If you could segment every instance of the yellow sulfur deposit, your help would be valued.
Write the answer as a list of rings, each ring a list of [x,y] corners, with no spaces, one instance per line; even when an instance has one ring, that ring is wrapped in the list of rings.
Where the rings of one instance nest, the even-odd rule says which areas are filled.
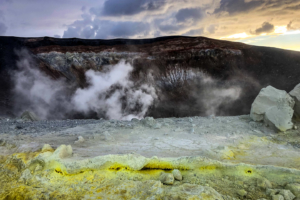
[[[200,157],[162,158],[148,158],[138,155],[110,155],[97,157],[84,160],[63,159],[58,156],[59,152],[48,152],[21,153],[1,158],[0,178],[0,199],[8,200],[13,199],[131,199],[162,199],[163,197],[167,199],[175,199],[179,197],[182,199],[230,199],[239,198],[238,192],[242,187],[253,188],[247,192],[248,198],[255,199],[261,197],[268,198],[264,190],[257,186],[257,180],[268,179],[274,187],[286,184],[292,182],[300,182],[300,171],[290,169],[271,166],[258,166],[242,164],[228,164]],[[184,180],[174,182],[173,186],[165,185],[159,180],[162,173],[171,173],[173,169],[179,169],[182,175]]]

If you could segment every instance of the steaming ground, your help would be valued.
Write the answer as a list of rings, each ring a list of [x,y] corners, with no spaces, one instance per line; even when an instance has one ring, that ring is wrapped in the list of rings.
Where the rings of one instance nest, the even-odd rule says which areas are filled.
[[[64,119],[71,115],[78,112],[88,117],[90,113],[96,113],[99,118],[104,117],[109,119],[130,120],[133,118],[143,118],[149,108],[157,97],[155,88],[147,84],[137,84],[130,80],[130,75],[133,69],[131,65],[122,60],[117,64],[105,66],[101,72],[90,69],[86,71],[84,75],[86,80],[86,87],[81,88],[76,85],[75,81],[67,82],[67,80],[62,78],[58,79],[54,79],[41,71],[33,57],[25,50],[15,51],[19,58],[17,62],[18,70],[14,72],[13,77],[15,86],[13,91],[14,97],[14,107],[15,115],[18,116],[23,112],[27,110],[33,111],[42,119]]]
[[[116,65],[107,65],[99,66],[94,69],[78,67],[82,71],[80,75],[76,75],[72,74],[67,81],[65,77],[55,78],[51,77],[39,68],[38,59],[25,50],[15,51],[18,57],[17,66],[18,69],[14,71],[12,77],[14,84],[12,106],[14,116],[19,116],[26,111],[32,111],[41,119],[46,120],[76,118],[99,118],[125,120],[130,120],[134,118],[142,119],[145,116],[167,116],[160,110],[165,110],[166,113],[172,111],[171,116],[208,115],[228,115],[228,108],[235,104],[241,106],[244,102],[239,101],[243,94],[243,87],[249,83],[239,75],[239,79],[225,82],[221,80],[211,77],[199,69],[191,69],[187,70],[184,66],[175,64],[166,66],[164,72],[150,70],[139,74],[139,78],[135,80],[134,68],[131,64],[133,60],[120,60]],[[57,60],[55,66],[49,66],[48,70],[52,70],[63,74],[68,72],[72,69],[64,67],[68,61],[66,57],[66,60]],[[151,108],[155,108],[160,114],[156,115]],[[57,51],[52,54],[56,55]],[[80,78],[75,76],[83,76]]]
[[[45,144],[49,144],[55,148],[62,144],[71,145],[74,153],[74,159],[81,159],[110,154],[124,154],[135,153],[147,157],[157,156],[162,157],[202,156],[221,161],[240,162],[252,164],[271,165],[300,169],[299,155],[300,151],[300,135],[299,130],[291,130],[285,133],[276,133],[271,129],[265,126],[261,123],[251,121],[248,115],[244,116],[230,117],[202,117],[153,119],[149,118],[141,120],[134,119],[130,121],[104,120],[63,120],[31,122],[24,122],[19,119],[14,119],[2,118],[0,122],[0,134],[1,144],[0,151],[2,155],[7,155],[16,152],[29,152],[38,150]],[[84,138],[84,142],[76,142],[79,136]]]

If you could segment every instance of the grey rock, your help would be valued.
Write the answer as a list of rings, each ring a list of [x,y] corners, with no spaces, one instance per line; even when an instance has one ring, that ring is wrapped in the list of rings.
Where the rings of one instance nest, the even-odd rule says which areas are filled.
[[[276,194],[277,192],[278,194],[280,190],[278,189],[268,189],[267,188],[266,193],[268,196],[272,196]]]
[[[280,193],[284,198],[286,200],[293,200],[296,196],[289,190],[280,190],[280,191],[279,195]]]
[[[154,125],[155,130],[156,129],[159,129],[163,126],[159,123],[155,124],[157,125]]]
[[[165,184],[169,185],[173,185],[174,181],[174,177],[173,174],[167,173],[162,173],[160,177],[160,181]]]
[[[272,188],[272,185],[270,181],[265,178],[260,178],[262,179],[258,179],[257,182],[257,186],[263,189]]]
[[[300,118],[300,84],[299,84],[297,85],[296,85],[294,89],[288,93],[293,97],[293,98],[295,101],[294,113],[297,118]]]
[[[152,117],[147,117],[141,120],[141,122],[146,126],[152,128],[154,128],[156,125],[157,124],[155,119]]]
[[[32,177],[31,173],[29,169],[27,169],[23,171],[20,178],[19,179],[20,182],[24,182],[25,184],[28,180],[32,179]]]
[[[82,143],[85,141],[83,137],[82,136],[78,136],[78,140],[74,142],[75,144]]]
[[[272,200],[284,200],[284,197],[282,195],[278,194],[279,195],[272,195]]]
[[[21,118],[22,120],[27,121],[39,121],[39,119],[34,113],[29,111],[26,111],[22,113]]]
[[[173,175],[176,180],[181,181],[182,179],[182,174],[181,173],[178,169],[174,169],[172,172]]]
[[[293,115],[293,109],[295,102],[292,97],[289,96],[285,91],[277,89],[271,86],[262,89],[259,94],[256,98],[251,107],[250,118],[255,121],[260,121],[264,120],[264,122],[270,126],[275,128],[281,131],[285,131],[293,127],[292,119]]]
[[[289,190],[298,198],[300,198],[300,183],[289,183],[291,184],[287,184],[285,188]]]
[[[265,124],[269,125],[269,126],[277,129],[281,131],[285,131],[293,128],[292,118],[293,116],[294,111],[293,110],[291,107],[272,107],[266,111],[264,119]]]
[[[242,197],[247,195],[247,191],[246,191],[243,189],[240,190],[239,191],[238,189],[237,194]]]
[[[107,141],[114,141],[114,137],[107,131],[102,132],[104,133],[95,133],[94,135],[94,139],[97,139]]]
[[[280,102],[289,107],[293,108],[295,104],[295,102],[292,97],[289,96],[286,91],[280,90],[277,89],[271,86],[262,89],[259,94],[254,101],[251,107],[250,116],[251,119],[255,121],[261,121],[264,119],[264,115],[267,110],[272,107],[277,107],[279,103]]]

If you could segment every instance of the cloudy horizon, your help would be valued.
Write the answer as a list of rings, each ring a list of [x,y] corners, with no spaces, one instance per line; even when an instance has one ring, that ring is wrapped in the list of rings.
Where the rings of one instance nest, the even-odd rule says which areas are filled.
[[[174,35],[193,36],[201,36],[218,39],[242,42],[252,45],[267,46],[300,51],[300,0],[204,0],[200,1],[194,0],[97,0],[66,0],[62,1],[54,0],[50,1],[40,0],[0,0],[0,36],[37,37],[47,36],[61,38],[105,39],[122,38],[131,38],[135,39],[144,38],[149,38]]]

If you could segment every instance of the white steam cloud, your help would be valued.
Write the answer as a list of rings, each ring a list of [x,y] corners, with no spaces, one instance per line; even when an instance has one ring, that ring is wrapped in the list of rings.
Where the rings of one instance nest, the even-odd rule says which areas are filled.
[[[15,86],[14,90],[15,98],[15,113],[19,115],[26,110],[30,110],[36,113],[42,119],[64,119],[68,114],[76,112],[83,113],[87,115],[92,112],[97,114],[99,117],[104,116],[110,119],[127,120],[134,118],[143,118],[149,107],[157,97],[154,88],[145,84],[138,86],[129,78],[130,74],[133,69],[131,65],[122,60],[119,64],[112,66],[108,66],[105,72],[97,72],[89,69],[85,74],[88,85],[86,88],[79,88],[75,89],[74,85],[70,85],[63,79],[54,80],[40,70],[34,60],[27,51],[22,50],[16,52],[20,59],[17,63],[18,71],[14,74]]]
[[[87,88],[81,89],[77,89],[72,99],[73,106],[74,104],[78,110],[86,113],[91,111],[98,110],[104,110],[106,114],[109,118],[114,119],[130,120],[133,118],[141,118],[144,116],[156,97],[155,89],[154,88],[144,84],[137,88],[136,88],[134,84],[129,78],[130,73],[133,69],[131,65],[124,62],[126,61],[121,61],[120,63],[114,66],[110,66],[107,73],[102,73],[91,70],[87,71],[85,75],[86,75],[87,81],[89,85]],[[140,108],[138,113],[134,114],[130,112],[122,112],[125,111],[130,111],[134,112],[137,106]],[[112,86],[118,88],[111,92]],[[125,99],[125,101],[121,103],[121,99]]]

